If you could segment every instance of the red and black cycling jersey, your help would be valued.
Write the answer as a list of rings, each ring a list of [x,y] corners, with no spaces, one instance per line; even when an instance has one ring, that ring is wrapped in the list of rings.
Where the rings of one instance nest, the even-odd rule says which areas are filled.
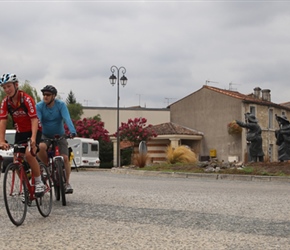
[[[31,131],[32,126],[31,125],[31,119],[35,118],[39,119],[37,117],[36,109],[34,99],[26,93],[20,90],[18,90],[18,98],[17,105],[14,105],[10,98],[6,96],[2,101],[1,105],[0,116],[0,120],[7,120],[7,119],[9,112],[11,113],[15,128],[18,133]],[[41,125],[38,119],[38,129],[39,130],[41,131]],[[21,98],[23,99],[22,104],[21,103]],[[22,107],[24,103],[25,107]]]

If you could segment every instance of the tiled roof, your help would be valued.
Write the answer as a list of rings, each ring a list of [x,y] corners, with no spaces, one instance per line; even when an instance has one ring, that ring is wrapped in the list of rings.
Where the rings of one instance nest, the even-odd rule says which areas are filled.
[[[290,107],[285,105],[277,104],[270,101],[263,100],[255,97],[254,96],[252,93],[247,95],[239,93],[240,92],[230,90],[222,89],[206,85],[205,85],[202,87],[219,93],[239,99],[245,102],[252,103],[254,103],[262,105],[268,105],[275,106],[279,108],[285,108],[285,107],[290,109]]]
[[[158,135],[203,135],[203,133],[177,124],[170,122],[166,123],[164,123],[152,126],[151,129],[153,129],[157,134]]]
[[[224,94],[238,99],[251,101],[253,102],[266,103],[270,103],[272,102],[262,100],[262,99],[255,98],[252,94],[247,95],[239,93],[240,92],[230,90],[222,89],[221,89],[214,87],[206,85],[204,85],[203,88],[206,88],[222,94]]]
[[[286,102],[284,103],[280,103],[280,105],[290,108],[290,102]]]

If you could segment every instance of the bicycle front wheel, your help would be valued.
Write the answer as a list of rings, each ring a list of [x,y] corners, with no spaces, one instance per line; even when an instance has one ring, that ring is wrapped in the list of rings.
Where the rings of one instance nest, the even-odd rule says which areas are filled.
[[[3,193],[6,210],[9,217],[12,223],[17,226],[21,225],[24,221],[26,217],[27,209],[27,200],[28,198],[26,194],[27,190],[26,185],[20,180],[19,173],[19,165],[12,163],[7,166],[5,172],[3,182]]]
[[[64,165],[64,161],[60,159],[56,159],[55,162],[55,167],[57,168],[59,184],[59,187],[62,200],[62,205],[65,206],[66,206],[65,186],[66,184],[64,172],[65,167]]]
[[[40,213],[43,217],[47,217],[50,213],[52,208],[52,194],[51,181],[50,174],[47,168],[44,163],[39,163],[40,168],[41,172],[41,176],[42,180],[45,185],[45,188],[44,195],[40,197],[36,197],[36,204],[38,209]]]

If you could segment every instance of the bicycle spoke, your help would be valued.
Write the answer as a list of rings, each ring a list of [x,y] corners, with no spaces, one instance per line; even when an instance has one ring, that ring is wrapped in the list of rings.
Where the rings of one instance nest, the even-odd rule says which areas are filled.
[[[40,167],[42,180],[46,187],[45,190],[44,194],[42,197],[36,198],[36,204],[38,209],[40,213],[43,217],[47,217],[50,213],[52,208],[52,195],[51,182],[50,175],[48,171],[46,166],[42,163],[39,163]]]
[[[26,187],[19,177],[18,171],[19,165],[12,163],[7,166],[4,177],[3,188],[3,193],[6,210],[11,222],[17,226],[21,225],[24,221],[26,216],[27,210],[27,197],[25,196],[26,192]]]

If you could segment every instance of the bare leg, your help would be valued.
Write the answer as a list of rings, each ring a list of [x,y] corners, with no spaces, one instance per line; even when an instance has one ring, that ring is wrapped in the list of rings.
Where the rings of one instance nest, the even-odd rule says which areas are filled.
[[[69,163],[69,160],[67,155],[62,155],[64,159],[65,168],[66,174],[66,184],[69,184],[70,175],[71,171],[71,167]]]
[[[37,155],[40,160],[41,161],[46,165],[48,165],[47,147],[48,146],[44,143],[40,143],[39,146],[39,151]]]

